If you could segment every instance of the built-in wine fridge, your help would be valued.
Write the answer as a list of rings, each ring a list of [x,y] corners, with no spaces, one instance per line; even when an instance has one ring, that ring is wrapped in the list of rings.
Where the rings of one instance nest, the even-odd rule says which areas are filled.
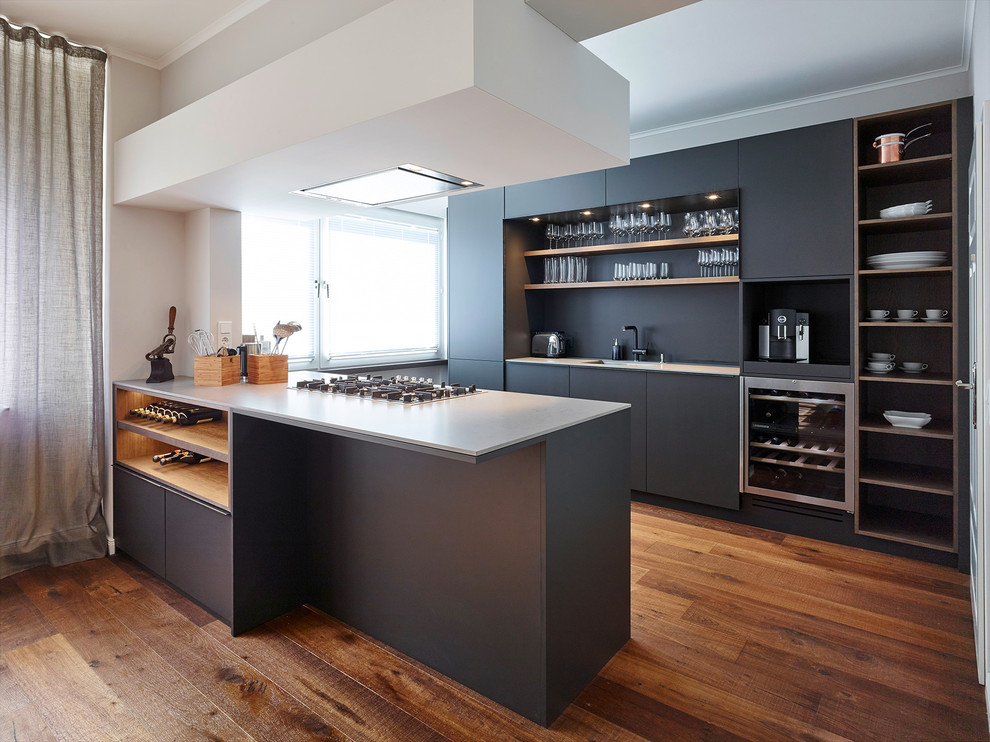
[[[742,492],[854,512],[854,385],[849,383],[745,377],[743,386],[741,484]]]

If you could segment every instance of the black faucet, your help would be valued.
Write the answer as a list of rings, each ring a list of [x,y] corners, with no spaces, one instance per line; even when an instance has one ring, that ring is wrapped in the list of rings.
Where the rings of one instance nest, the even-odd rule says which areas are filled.
[[[642,361],[647,352],[647,348],[639,348],[638,329],[635,325],[627,325],[622,328],[623,331],[634,331],[634,347],[631,352],[633,356],[634,361]]]

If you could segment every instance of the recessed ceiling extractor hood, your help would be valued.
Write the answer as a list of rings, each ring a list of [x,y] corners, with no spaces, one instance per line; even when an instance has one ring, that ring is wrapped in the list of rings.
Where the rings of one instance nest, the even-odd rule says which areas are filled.
[[[388,205],[423,198],[437,196],[453,191],[480,186],[479,183],[408,163],[400,166],[346,179],[323,185],[298,190],[293,193],[340,202],[372,207]]]

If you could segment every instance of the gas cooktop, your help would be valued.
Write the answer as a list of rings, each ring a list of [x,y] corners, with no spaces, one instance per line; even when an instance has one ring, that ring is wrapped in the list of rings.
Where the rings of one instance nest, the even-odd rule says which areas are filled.
[[[436,385],[432,379],[397,376],[392,377],[351,375],[345,376],[318,377],[313,379],[299,381],[289,389],[336,395],[382,402],[390,402],[407,405],[432,403],[484,393],[474,385],[464,386],[442,382]]]

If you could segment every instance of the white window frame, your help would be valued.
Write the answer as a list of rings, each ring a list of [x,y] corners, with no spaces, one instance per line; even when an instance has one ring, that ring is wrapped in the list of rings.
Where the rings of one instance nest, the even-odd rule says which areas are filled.
[[[326,258],[330,247],[330,216],[311,220],[319,223],[314,257],[317,281],[311,289],[317,293],[315,315],[314,357],[290,358],[289,370],[311,370],[331,372],[341,369],[355,369],[399,365],[426,364],[446,361],[448,328],[446,219],[403,211],[382,209],[370,214],[342,211],[338,216],[363,218],[435,229],[438,233],[438,349],[432,353],[383,353],[332,358],[329,354],[329,323],[326,318],[330,308],[327,279],[324,272],[330,261]],[[304,219],[271,217],[274,221],[310,221]]]
[[[448,314],[447,309],[447,263],[446,220],[404,211],[382,210],[389,213],[376,213],[372,215],[360,213],[346,213],[339,215],[437,229],[438,237],[438,348],[434,353],[410,353],[392,352],[357,356],[331,357],[329,351],[328,323],[325,316],[329,309],[323,266],[329,264],[326,254],[330,244],[330,229],[329,218],[321,219],[318,262],[320,281],[317,307],[319,326],[317,341],[318,371],[331,372],[340,369],[355,369],[363,367],[375,367],[446,361],[447,357]]]

